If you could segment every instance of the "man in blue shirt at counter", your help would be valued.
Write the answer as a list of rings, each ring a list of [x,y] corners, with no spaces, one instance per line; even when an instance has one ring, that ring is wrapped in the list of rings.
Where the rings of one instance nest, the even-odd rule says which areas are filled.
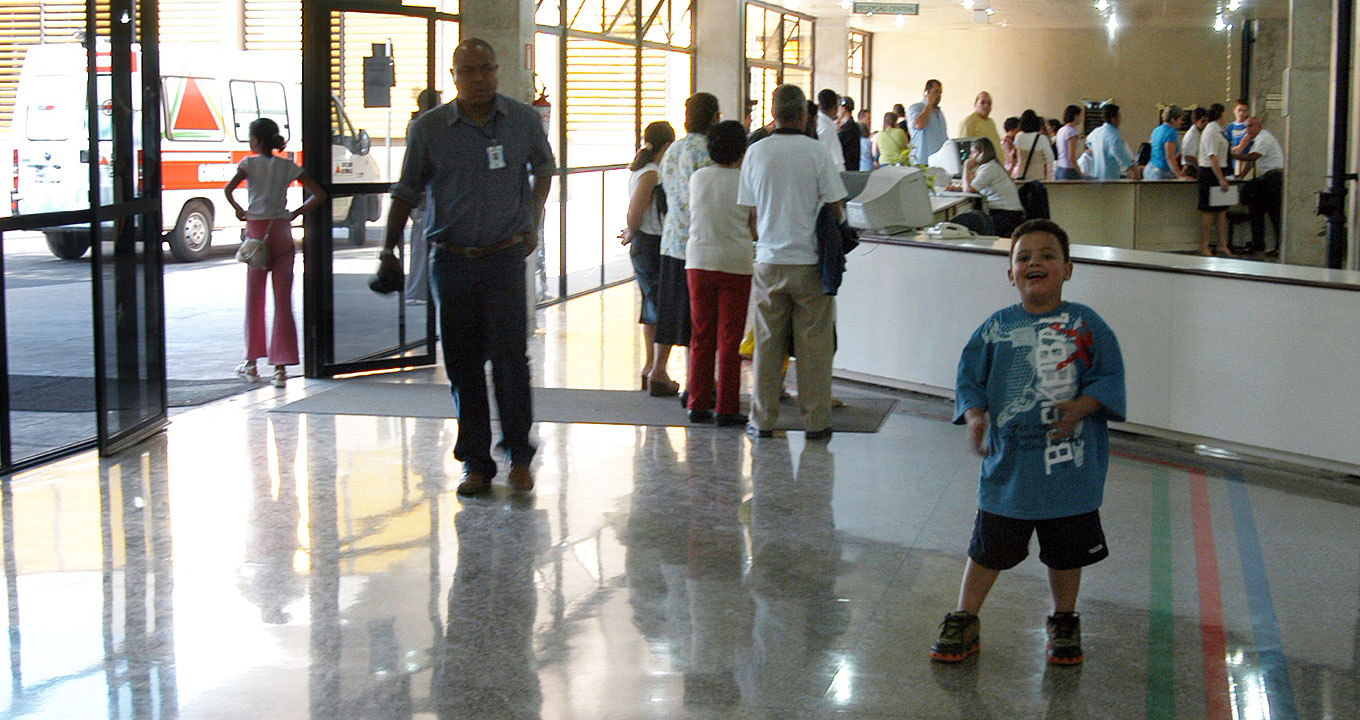
[[[913,104],[907,108],[907,121],[911,128],[910,133],[911,145],[910,158],[911,164],[925,164],[930,156],[939,150],[948,138],[946,123],[939,105],[942,95],[942,83],[936,79],[929,79],[925,86],[923,100]]]
[[[1120,106],[1110,103],[1103,108],[1104,124],[1092,131],[1086,141],[1092,153],[1092,168],[1091,177],[1100,180],[1115,180],[1120,178],[1124,171],[1128,170],[1130,177],[1137,179],[1141,177],[1140,169],[1134,162],[1128,151],[1118,127],[1121,121]]]

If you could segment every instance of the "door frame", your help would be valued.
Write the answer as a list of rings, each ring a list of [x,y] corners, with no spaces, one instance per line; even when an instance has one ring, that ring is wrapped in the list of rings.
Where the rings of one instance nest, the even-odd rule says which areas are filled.
[[[333,355],[335,332],[334,276],[331,265],[334,242],[331,221],[331,203],[335,197],[372,194],[386,195],[393,182],[333,184],[330,172],[332,161],[330,136],[332,39],[329,20],[332,12],[351,12],[419,18],[426,20],[426,87],[436,87],[436,32],[439,22],[458,22],[460,16],[425,7],[398,6],[378,0],[310,0],[302,4],[302,165],[331,197],[303,218],[307,241],[304,250],[304,372],[309,377],[333,377],[339,375],[431,365],[435,362],[436,327],[433,301],[426,305],[426,331],[424,341],[404,343],[404,319],[401,345],[383,351],[384,357],[338,360]],[[403,354],[423,347],[425,352]]]

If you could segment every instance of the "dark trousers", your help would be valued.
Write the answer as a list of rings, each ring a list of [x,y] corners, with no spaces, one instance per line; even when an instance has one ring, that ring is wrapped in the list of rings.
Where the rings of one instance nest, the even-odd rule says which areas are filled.
[[[744,329],[751,286],[751,276],[695,269],[687,269],[691,323],[687,388],[689,410],[713,410],[715,357],[717,370],[716,393],[716,413],[734,415],[740,412],[739,395],[741,362],[739,348]]]
[[[459,427],[454,455],[466,468],[494,476],[497,466],[491,455],[490,413],[484,365],[490,360],[502,435],[499,446],[512,464],[528,464],[536,451],[529,438],[532,414],[526,341],[526,292],[523,247],[517,246],[477,259],[462,258],[437,247],[432,251],[430,271],[438,307],[442,348]]]
[[[1265,250],[1265,215],[1269,215],[1276,238],[1275,250],[1279,250],[1282,203],[1282,190],[1283,174],[1282,170],[1273,170],[1247,183],[1250,200],[1249,205],[1250,220],[1252,232],[1252,250]]]

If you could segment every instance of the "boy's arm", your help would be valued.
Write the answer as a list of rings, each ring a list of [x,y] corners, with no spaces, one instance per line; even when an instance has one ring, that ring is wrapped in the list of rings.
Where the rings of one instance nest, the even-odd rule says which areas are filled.
[[[968,437],[970,445],[979,455],[985,456],[987,452],[986,442],[988,423],[986,410],[979,407],[969,407],[964,413],[968,431]]]

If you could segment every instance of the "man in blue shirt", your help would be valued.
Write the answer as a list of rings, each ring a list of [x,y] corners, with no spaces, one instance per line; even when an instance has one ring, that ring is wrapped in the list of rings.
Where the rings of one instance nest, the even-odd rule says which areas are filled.
[[[425,235],[432,248],[430,274],[438,311],[445,363],[460,427],[453,455],[465,465],[459,495],[486,493],[498,468],[491,454],[491,434],[485,366],[490,359],[502,432],[500,444],[511,464],[508,480],[513,491],[526,492],[534,488],[529,466],[536,450],[529,437],[532,417],[526,344],[527,308],[524,258],[533,251],[556,163],[537,111],[497,92],[497,57],[487,41],[471,37],[454,48],[452,74],[458,93],[456,100],[429,111],[410,124],[400,181],[392,186],[384,256],[393,255],[411,210],[425,202]]]
[[[1103,110],[1104,123],[1089,135],[1087,142],[1092,154],[1092,177],[1101,180],[1118,180],[1126,169],[1131,177],[1137,179],[1141,177],[1140,169],[1134,162],[1128,151],[1118,127],[1121,121],[1120,106],[1111,103],[1106,105]]]
[[[922,101],[912,104],[907,110],[907,122],[910,127],[910,160],[912,164],[925,164],[930,156],[940,149],[948,138],[946,123],[939,105],[942,95],[942,83],[936,79],[929,79],[926,84]]]

